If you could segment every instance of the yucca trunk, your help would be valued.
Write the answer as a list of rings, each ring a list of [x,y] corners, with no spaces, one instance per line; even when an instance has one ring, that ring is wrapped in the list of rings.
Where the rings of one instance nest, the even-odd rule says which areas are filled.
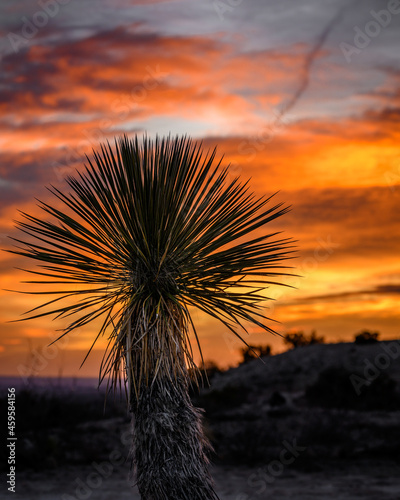
[[[126,365],[130,391],[130,409],[132,413],[133,433],[133,443],[132,454],[135,467],[136,480],[142,500],[218,500],[208,471],[209,461],[206,454],[212,449],[202,429],[201,410],[194,407],[189,395],[189,386],[190,380],[183,349],[185,325],[181,315],[175,314],[164,321],[159,318],[154,321],[136,321],[130,336],[127,337]],[[134,344],[128,337],[139,339]]]
[[[205,453],[209,445],[202,429],[200,412],[193,405],[188,394],[188,386],[187,381],[180,378],[173,384],[168,380],[155,381],[153,385],[145,388],[141,391],[138,402],[133,407],[134,444],[133,449],[137,483],[142,500],[214,500],[218,498],[213,488],[211,478],[208,472],[208,461]]]

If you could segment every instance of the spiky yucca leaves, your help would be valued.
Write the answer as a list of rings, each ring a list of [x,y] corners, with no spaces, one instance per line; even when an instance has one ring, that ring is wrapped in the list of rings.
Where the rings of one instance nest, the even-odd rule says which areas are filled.
[[[108,347],[100,370],[101,378],[108,374],[115,385],[123,373],[136,422],[136,458],[140,491],[144,499],[183,498],[215,498],[205,467],[204,445],[197,414],[187,395],[188,369],[195,366],[189,332],[192,323],[189,308],[193,306],[218,319],[241,339],[235,328],[250,322],[271,333],[259,304],[267,298],[260,291],[286,272],[282,263],[291,253],[289,239],[274,239],[277,233],[253,237],[249,235],[289,210],[281,204],[269,206],[270,198],[257,198],[238,179],[228,180],[228,169],[215,162],[215,151],[204,156],[200,146],[185,137],[150,140],[124,137],[117,140],[114,148],[104,144],[82,173],[66,179],[71,192],[64,193],[54,187],[49,189],[66,208],[61,209],[42,202],[38,205],[53,219],[48,221],[23,213],[24,220],[17,225],[30,237],[26,241],[15,239],[22,245],[12,252],[40,261],[40,270],[28,271],[41,276],[40,280],[28,283],[52,283],[60,288],[51,291],[55,298],[29,312],[27,319],[53,314],[57,318],[74,318],[65,330],[64,335],[102,316],[103,321],[93,345],[100,336],[108,333]],[[197,497],[189,487],[189,483],[205,485]],[[168,475],[170,487],[161,488]],[[181,432],[177,432],[177,422],[181,422]],[[75,289],[66,291],[71,284]]]
[[[274,333],[263,321],[267,318],[260,311],[259,303],[267,299],[258,293],[263,287],[276,283],[270,279],[284,274],[281,262],[289,257],[289,239],[271,240],[277,233],[264,235],[235,245],[236,241],[285,213],[289,209],[281,204],[266,208],[271,198],[256,198],[237,178],[227,183],[228,169],[213,165],[216,151],[204,158],[200,147],[187,138],[130,140],[126,137],[118,139],[115,153],[110,146],[101,146],[101,154],[94,152],[94,163],[89,158],[85,173],[66,179],[72,192],[64,193],[53,187],[49,189],[69,210],[72,216],[43,202],[39,205],[54,221],[47,221],[22,213],[25,221],[17,223],[21,230],[34,238],[34,242],[15,239],[24,246],[11,252],[40,261],[42,271],[27,271],[50,279],[26,283],[51,283],[61,285],[78,285],[75,289],[67,292],[62,289],[42,292],[59,296],[30,312],[30,319],[52,314],[59,318],[65,318],[78,314],[62,335],[83,326],[103,315],[104,321],[95,340],[105,333],[109,332],[109,348],[102,367],[102,374],[112,373],[114,381],[121,372],[121,363],[128,359],[136,388],[154,371],[169,377],[176,327],[180,332],[179,342],[189,366],[194,364],[187,326],[191,323],[188,306],[195,306],[219,320],[236,335],[235,326],[243,326],[243,321],[254,323],[269,332]],[[81,298],[75,304],[53,307],[58,301],[72,297]],[[141,353],[140,367],[134,366],[129,360],[137,352]],[[147,333],[156,332],[152,339]],[[47,307],[44,312],[35,311]]]

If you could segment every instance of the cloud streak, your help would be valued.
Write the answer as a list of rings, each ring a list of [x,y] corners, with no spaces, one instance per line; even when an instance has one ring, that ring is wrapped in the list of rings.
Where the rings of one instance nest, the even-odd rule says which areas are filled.
[[[308,88],[310,83],[312,66],[319,55],[326,41],[333,30],[341,21],[346,10],[347,10],[358,1],[356,0],[349,4],[347,3],[341,7],[332,19],[331,19],[318,36],[306,55],[301,68],[299,78],[299,82],[295,91],[288,101],[283,103],[278,114],[279,121],[296,106],[296,105]]]
[[[335,294],[329,294],[319,295],[304,297],[295,302],[296,304],[312,302],[316,303],[336,301],[339,302],[343,301],[343,299],[355,299],[359,300],[362,296],[369,295],[369,296],[373,295],[377,296],[382,295],[400,295],[400,284],[382,284],[370,289],[363,289],[354,291],[337,293]]]

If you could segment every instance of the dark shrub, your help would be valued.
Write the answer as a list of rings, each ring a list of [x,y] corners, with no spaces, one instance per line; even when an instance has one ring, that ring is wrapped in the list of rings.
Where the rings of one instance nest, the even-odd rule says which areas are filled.
[[[285,344],[286,344],[293,348],[301,347],[303,346],[324,343],[324,337],[317,337],[316,332],[312,331],[310,335],[306,335],[304,332],[300,331],[299,332],[289,333],[285,334],[283,339]]]
[[[338,408],[360,410],[364,411],[373,410],[393,410],[399,408],[399,396],[396,391],[396,382],[384,372],[381,372],[378,377],[362,386],[358,395],[354,383],[354,377],[365,380],[364,374],[358,373],[352,373],[342,368],[332,367],[321,372],[316,382],[306,389],[306,399],[310,405],[325,408]]]
[[[17,393],[16,429],[19,436],[17,443],[18,466],[22,469],[27,468],[38,470],[57,467],[66,464],[87,463],[108,455],[115,445],[113,433],[107,432],[95,432],[87,427],[88,424],[95,427],[108,419],[117,418],[126,419],[126,410],[124,401],[114,400],[112,396],[108,399],[105,409],[105,394],[96,390],[79,393],[70,392],[61,388],[56,390],[52,389],[46,392],[24,389]],[[7,402],[6,398],[0,398],[0,414],[5,414]],[[0,467],[6,463],[5,447],[0,450]]]
[[[199,368],[203,376],[206,380],[211,381],[214,376],[219,373],[221,373],[225,370],[222,370],[218,365],[218,364],[213,361],[205,361],[204,363],[200,363]]]
[[[269,421],[267,424],[253,416],[253,419],[244,420],[244,419],[237,420],[221,421],[213,425],[214,429],[214,437],[212,440],[212,444],[216,452],[218,459],[226,463],[247,465],[259,463],[267,463],[271,460],[279,456],[282,446],[282,437],[278,431],[277,422]]]
[[[286,404],[286,398],[278,391],[274,391],[269,400],[269,404],[272,406],[281,406],[285,404]]]
[[[242,360],[239,364],[245,364],[257,358],[271,355],[271,346],[267,345],[266,346],[258,345],[250,345],[245,348],[241,348]]]
[[[371,332],[367,330],[365,330],[355,335],[355,343],[358,344],[369,344],[378,342],[379,332]]]
[[[248,388],[241,386],[235,386],[229,385],[220,390],[212,390],[202,394],[194,398],[195,404],[205,409],[206,413],[209,414],[217,413],[236,408],[247,402],[248,398]]]

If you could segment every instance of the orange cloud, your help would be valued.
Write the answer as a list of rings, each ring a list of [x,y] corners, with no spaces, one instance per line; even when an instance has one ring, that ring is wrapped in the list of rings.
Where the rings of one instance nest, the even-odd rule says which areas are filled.
[[[34,198],[51,199],[43,186],[50,183],[65,187],[62,179],[80,169],[92,147],[115,134],[148,131],[151,135],[164,123],[173,132],[183,129],[203,139],[205,148],[217,146],[226,163],[231,162],[230,180],[239,175],[244,179],[251,177],[250,187],[261,195],[281,190],[275,198],[293,205],[294,210],[265,230],[285,230],[284,236],[293,236],[299,240],[299,256],[293,264],[302,278],[286,278],[299,289],[267,290],[277,303],[270,303],[270,316],[282,322],[277,327],[281,333],[291,328],[316,329],[330,340],[349,339],[359,328],[376,328],[388,336],[395,336],[398,322],[396,295],[378,287],[397,286],[400,281],[398,254],[400,247],[398,204],[400,188],[400,159],[398,150],[400,111],[400,81],[396,71],[382,68],[374,89],[356,94],[354,89],[359,79],[352,68],[340,66],[331,50],[319,51],[313,79],[293,115],[279,117],[279,113],[296,88],[298,76],[311,45],[297,42],[273,49],[241,50],[224,34],[172,36],[143,31],[143,25],[135,24],[99,32],[73,41],[57,39],[53,43],[31,44],[25,51],[5,56],[2,65],[9,82],[0,89],[0,160],[0,244],[9,247],[5,234],[17,235],[11,220],[18,217],[16,209],[39,214]],[[46,318],[29,323],[5,323],[1,336],[1,373],[15,373],[16,367],[27,359],[27,338],[43,347],[66,325]],[[197,312],[195,316],[205,355],[227,365],[238,360],[240,345],[218,324]],[[62,364],[66,373],[75,374],[95,334],[94,325],[71,340],[54,362],[50,361],[42,373],[56,374]],[[25,260],[2,253],[0,257],[2,288],[32,289],[18,283],[27,277],[12,267],[29,267]],[[5,322],[40,303],[40,298],[2,292],[0,314]],[[267,337],[254,329],[247,338],[252,343],[271,343],[276,351],[283,348],[280,337]],[[81,373],[95,375],[104,339]]]

